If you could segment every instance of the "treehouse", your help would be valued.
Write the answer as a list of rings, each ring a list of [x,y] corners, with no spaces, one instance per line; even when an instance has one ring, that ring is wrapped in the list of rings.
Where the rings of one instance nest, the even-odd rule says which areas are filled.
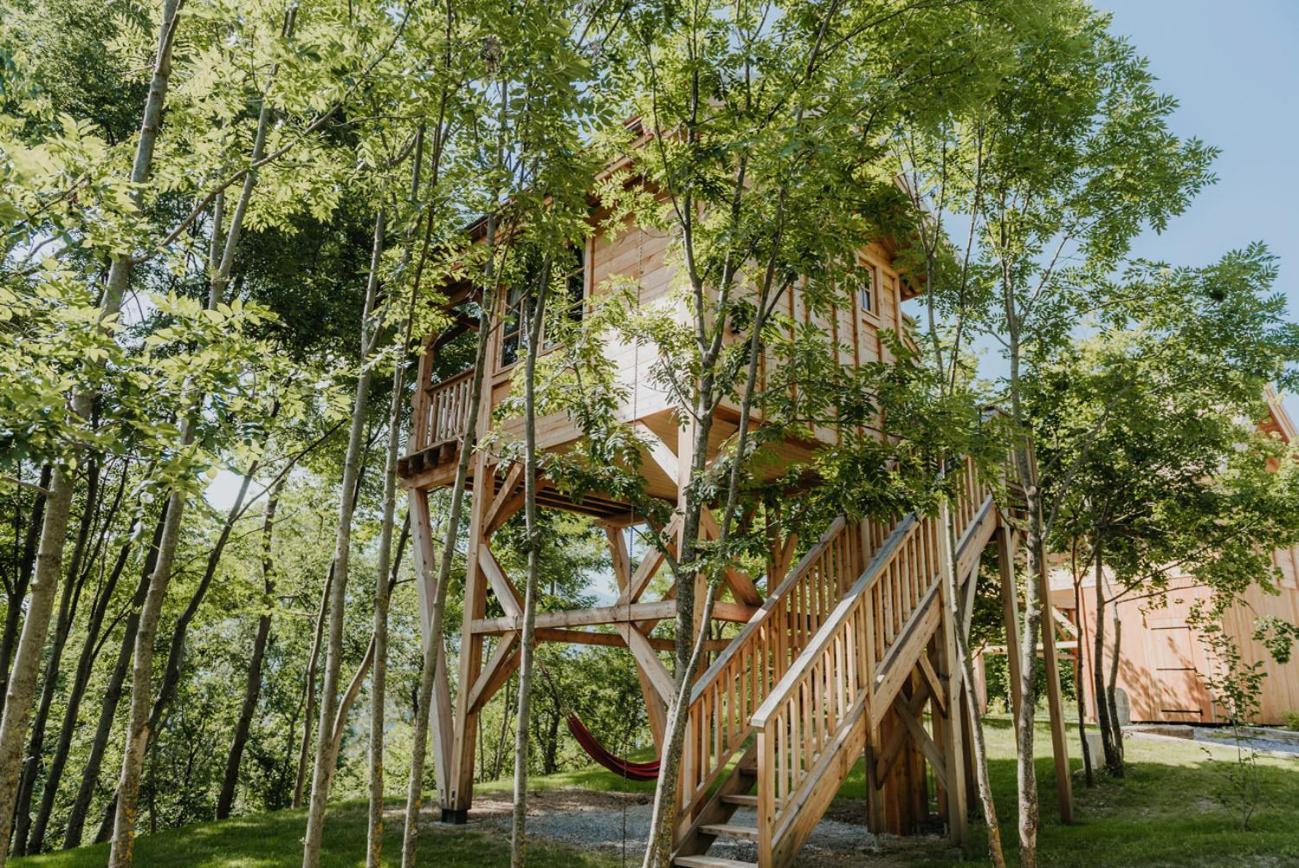
[[[968,629],[976,574],[986,546],[998,548],[1004,585],[1012,588],[1015,536],[986,485],[964,464],[952,515],[957,549],[953,576],[938,518],[910,515],[885,523],[837,518],[816,539],[772,539],[765,577],[729,568],[713,618],[734,625],[724,640],[713,640],[691,690],[675,834],[674,864],[688,866],[740,865],[707,854],[715,839],[751,840],[762,866],[789,864],[856,762],[866,761],[869,830],[904,834],[944,828],[957,841],[964,840],[973,769],[966,747],[965,689],[955,660],[955,629]],[[518,665],[523,594],[492,552],[492,536],[523,506],[522,468],[481,447],[470,455],[466,592],[455,696],[445,666],[438,671],[431,732],[444,821],[463,822],[472,805],[476,717]],[[450,328],[427,337],[413,412],[412,433],[398,473],[409,494],[421,573],[421,600],[431,599],[433,541],[427,493],[452,484],[467,422],[474,415],[484,431],[509,393],[520,350],[518,320],[505,297],[490,341],[481,402],[470,405],[472,370],[438,378],[439,359],[477,319],[455,314],[471,297],[468,289],[449,294]],[[624,529],[647,521],[632,505],[595,492],[576,500],[542,478],[538,498],[544,508],[582,513],[605,525],[618,595],[613,605],[536,614],[537,640],[623,647],[634,659],[655,742],[660,746],[674,677],[659,655],[673,645],[656,627],[674,619],[682,589],[671,587],[653,600],[648,590],[665,557],[652,547],[638,565],[631,562]],[[916,291],[894,268],[889,245],[880,241],[859,253],[871,276],[842,306],[814,309],[796,286],[781,299],[790,321],[813,325],[831,337],[841,366],[892,360],[885,332],[906,333],[901,304]],[[606,351],[626,392],[617,415],[635,430],[643,446],[642,474],[649,494],[675,506],[688,476],[693,440],[650,373],[656,349],[611,338]],[[567,315],[581,319],[615,276],[631,284],[638,305],[669,305],[676,279],[667,235],[629,224],[616,234],[595,236],[573,252],[565,278]],[[537,420],[538,446],[544,450],[562,450],[582,436],[573,422],[559,414]],[[844,432],[820,426],[812,441],[792,439],[773,446],[776,463],[799,463]],[[721,407],[709,452],[721,449],[740,421],[735,406]],[[1057,762],[1066,763],[1058,693],[1054,693]],[[679,545],[680,520],[653,529],[671,546]],[[718,523],[706,510],[700,533],[715,537]],[[1068,772],[1058,776],[1066,817]],[[506,421],[503,436],[517,436],[519,423]],[[488,618],[489,597],[503,615]]]

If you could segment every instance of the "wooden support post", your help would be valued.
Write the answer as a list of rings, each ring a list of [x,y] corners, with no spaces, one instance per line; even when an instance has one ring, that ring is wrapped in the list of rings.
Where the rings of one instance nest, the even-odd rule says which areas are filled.
[[[464,823],[472,801],[478,712],[470,707],[470,691],[464,686],[476,684],[481,673],[485,635],[473,630],[473,621],[485,616],[488,580],[480,568],[480,547],[487,543],[483,533],[486,514],[494,496],[494,474],[484,452],[474,456],[474,487],[471,506],[466,561],[464,616],[461,640],[459,676],[460,691],[457,696],[455,720],[455,742],[451,780],[450,807],[443,810],[443,822]],[[480,414],[480,425],[485,424],[484,414]],[[485,395],[490,395],[490,389],[484,389]]]
[[[408,496],[417,573],[417,594],[421,618],[421,635],[424,643],[441,642],[441,637],[430,637],[431,619],[431,605],[436,593],[436,569],[427,491],[420,489],[411,489]],[[440,803],[443,808],[451,807],[449,782],[452,764],[451,755],[454,743],[451,700],[447,675],[448,660],[445,647],[440,647],[437,661],[434,688],[429,711],[430,740]]]
[[[661,753],[666,724],[666,705],[641,660],[641,655],[632,644],[632,631],[648,645],[648,639],[641,634],[637,625],[629,624],[621,630],[624,640],[632,651],[635,662],[637,675],[643,698],[646,704],[649,724],[656,750]],[[631,581],[630,558],[622,528],[606,526],[605,531],[609,544],[614,575],[620,591],[620,598],[628,593]],[[663,668],[651,647],[648,652],[656,665]],[[649,558],[653,553],[646,553]]]
[[[966,777],[964,773],[965,739],[963,728],[964,717],[958,705],[963,687],[962,669],[959,665],[956,631],[961,629],[959,591],[954,567],[955,561],[951,514],[948,503],[941,505],[937,531],[941,573],[942,617],[940,633],[934,640],[940,651],[944,669],[942,691],[934,690],[937,708],[945,715],[942,723],[943,751],[947,771],[945,788],[948,826],[953,842],[963,848],[968,844],[968,823]],[[922,656],[922,670],[927,677],[933,677],[932,667],[926,670],[923,664],[929,662]]]
[[[1015,541],[1012,529],[1003,521],[997,532],[998,562],[1004,630],[1006,638],[1007,668],[1013,725],[1018,728],[1020,702],[1019,651],[1019,623],[1015,575]]]
[[[1068,825],[1073,822],[1072,793],[1064,708],[1059,677],[1059,662],[1056,649],[1054,608],[1050,599],[1047,565],[1042,560],[1039,564],[1037,579],[1043,607],[1042,630],[1043,651],[1056,783],[1057,799],[1061,822]]]

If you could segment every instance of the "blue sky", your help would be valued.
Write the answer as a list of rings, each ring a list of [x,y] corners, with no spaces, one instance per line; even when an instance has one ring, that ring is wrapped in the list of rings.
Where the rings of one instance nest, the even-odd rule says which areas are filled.
[[[1174,131],[1184,136],[1196,136],[1223,151],[1214,166],[1219,182],[1202,193],[1187,213],[1173,221],[1161,236],[1149,231],[1136,242],[1135,255],[1187,265],[1208,264],[1225,251],[1261,239],[1281,258],[1278,288],[1287,294],[1291,319],[1299,315],[1299,144],[1299,51],[1299,3],[1294,0],[1243,0],[1227,4],[1202,0],[1104,0],[1093,5],[1113,13],[1112,32],[1128,36],[1160,80],[1160,88],[1181,102],[1173,120]],[[1299,420],[1299,397],[1286,396],[1290,416]]]

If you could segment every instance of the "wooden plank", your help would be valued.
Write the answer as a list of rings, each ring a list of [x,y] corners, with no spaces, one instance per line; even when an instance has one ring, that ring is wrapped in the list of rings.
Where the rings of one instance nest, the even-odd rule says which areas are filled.
[[[638,667],[650,681],[660,699],[666,704],[671,704],[675,696],[675,681],[655,652],[648,639],[635,624],[624,624],[619,626],[619,630],[636,660]]]
[[[523,614],[523,600],[521,594],[505,574],[489,545],[485,542],[479,546],[479,566],[508,617],[521,618]]]
[[[655,602],[644,602],[576,610],[537,613],[535,624],[539,627],[570,627],[620,623],[630,621],[641,622],[665,620],[675,616],[677,601],[669,599]],[[476,634],[499,634],[522,628],[522,615],[491,618],[478,618],[471,621],[472,632]],[[728,602],[715,603],[713,617],[718,620],[746,624],[758,611],[750,607]]]
[[[935,774],[945,789],[950,790],[947,767],[941,752],[928,733],[914,715],[900,712],[895,705],[893,708],[897,717],[901,720],[909,733],[929,762]]]
[[[518,647],[520,634],[516,631],[502,635],[491,656],[470,691],[468,704],[471,711],[479,711],[482,707],[506,681],[518,665]]]
[[[939,707],[942,714],[946,716],[948,712],[947,700],[945,696],[945,690],[942,685],[942,681],[934,669],[927,652],[921,652],[918,661],[918,666],[932,694],[933,699]]]

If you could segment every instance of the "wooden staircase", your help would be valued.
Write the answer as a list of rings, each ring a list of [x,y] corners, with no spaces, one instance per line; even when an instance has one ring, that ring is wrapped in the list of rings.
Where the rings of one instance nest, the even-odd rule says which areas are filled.
[[[946,757],[923,727],[922,708],[931,699],[945,713],[957,704],[950,674],[940,676],[930,655],[931,643],[940,644],[944,627],[943,577],[950,561],[939,517],[908,516],[892,524],[837,520],[770,594],[760,611],[702,675],[692,693],[683,758],[680,817],[673,864],[709,868],[755,864],[708,855],[718,839],[751,842],[761,867],[789,865],[870,743],[877,756],[896,752],[901,741],[912,740],[942,785],[965,773],[964,756]],[[998,514],[991,495],[968,462],[960,469],[959,490],[950,511],[957,541],[957,565],[953,585],[961,593],[998,525]]]

